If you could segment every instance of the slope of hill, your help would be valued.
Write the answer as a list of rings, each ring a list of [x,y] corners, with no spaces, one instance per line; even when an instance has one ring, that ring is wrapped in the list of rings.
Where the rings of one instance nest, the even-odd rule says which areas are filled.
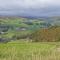
[[[43,42],[47,42],[45,41],[50,42],[55,42],[60,41],[60,27],[55,27],[57,26],[46,29],[41,29],[37,31],[36,31],[33,33],[32,34],[30,38],[32,38],[33,41],[40,42],[38,41]]]

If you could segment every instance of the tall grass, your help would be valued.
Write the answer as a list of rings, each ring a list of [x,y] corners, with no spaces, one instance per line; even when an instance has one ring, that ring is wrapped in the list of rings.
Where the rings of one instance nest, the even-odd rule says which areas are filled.
[[[57,43],[34,43],[36,42],[32,43],[24,42],[14,41],[16,42],[10,42],[6,44],[0,44],[0,60],[60,60],[60,45],[57,41]]]

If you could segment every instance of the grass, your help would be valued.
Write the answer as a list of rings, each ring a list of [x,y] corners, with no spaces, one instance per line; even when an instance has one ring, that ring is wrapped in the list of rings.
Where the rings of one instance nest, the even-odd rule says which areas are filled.
[[[13,41],[5,44],[1,43],[0,46],[0,60],[60,60],[60,44],[57,42],[52,42],[46,43],[48,42],[44,43],[37,43],[33,42],[35,43],[27,42]]]

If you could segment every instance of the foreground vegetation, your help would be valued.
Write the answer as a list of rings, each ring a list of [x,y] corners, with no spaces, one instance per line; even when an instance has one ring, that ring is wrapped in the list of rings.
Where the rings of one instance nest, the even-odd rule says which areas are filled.
[[[38,43],[34,42],[35,43],[27,42],[13,41],[5,44],[0,44],[0,60],[60,60],[60,42],[53,42],[51,43],[52,42],[47,43],[49,42]]]

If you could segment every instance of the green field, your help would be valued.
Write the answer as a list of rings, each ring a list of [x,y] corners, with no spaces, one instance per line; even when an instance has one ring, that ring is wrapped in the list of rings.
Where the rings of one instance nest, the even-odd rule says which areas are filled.
[[[36,19],[38,20],[34,19],[20,18],[12,17],[8,18],[10,17],[6,17],[4,18],[0,18],[0,38],[4,38],[9,40],[12,39],[14,38],[12,37],[16,38],[17,40],[16,35],[18,37],[25,36],[30,34],[37,29],[40,29],[42,25],[45,27],[44,23],[45,24],[47,23],[44,21],[42,21],[38,19]],[[2,32],[3,32],[3,33],[2,34]],[[16,37],[14,37],[14,36],[15,36]]]
[[[30,42],[23,42],[17,41],[13,41],[5,44],[1,43],[0,46],[0,60],[60,60],[60,42],[45,42],[41,43],[43,42],[37,42],[39,43],[33,42],[34,43]]]

